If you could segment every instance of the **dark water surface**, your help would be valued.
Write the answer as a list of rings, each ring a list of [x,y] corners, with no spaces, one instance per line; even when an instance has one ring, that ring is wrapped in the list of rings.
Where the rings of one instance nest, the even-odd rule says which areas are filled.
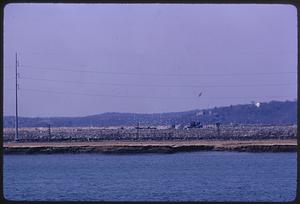
[[[96,200],[119,201],[198,201],[290,201],[295,199],[296,193],[296,174],[297,168],[296,161],[297,153],[249,153],[227,152],[195,152],[191,153],[157,154],[115,155],[91,154],[63,154],[41,155],[4,155],[3,189],[5,198],[9,200],[67,200],[74,201],[81,200],[92,201]]]

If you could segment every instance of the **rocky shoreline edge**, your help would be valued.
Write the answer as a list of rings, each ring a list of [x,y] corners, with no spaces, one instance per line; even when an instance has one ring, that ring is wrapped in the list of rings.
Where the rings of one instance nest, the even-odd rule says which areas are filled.
[[[269,145],[245,144],[239,145],[228,145],[230,146],[222,145],[159,145],[131,145],[127,146],[123,145],[114,145],[92,146],[40,146],[3,146],[3,154],[43,154],[66,153],[94,153],[113,154],[152,153],[171,153],[182,152],[205,151],[226,151],[249,152],[297,152],[297,145],[293,144],[273,144]]]

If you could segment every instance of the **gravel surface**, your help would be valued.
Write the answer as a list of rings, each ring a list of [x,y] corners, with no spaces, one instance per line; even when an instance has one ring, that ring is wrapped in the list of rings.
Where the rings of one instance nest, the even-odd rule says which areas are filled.
[[[291,125],[290,126],[284,125],[234,125],[221,125],[220,129],[212,125],[207,127],[200,128],[178,129],[166,127],[166,129],[152,129],[145,127],[145,129],[136,129],[133,127],[123,127],[125,128],[117,127],[106,128],[96,127],[77,127],[51,128],[49,133],[49,128],[19,128],[19,137],[21,141],[68,141],[100,141],[104,140],[149,141],[153,140],[156,141],[179,140],[189,141],[190,140],[255,140],[290,139],[296,139],[297,135],[297,125]],[[3,128],[3,134],[4,142],[12,141],[14,140],[15,130],[12,128]]]

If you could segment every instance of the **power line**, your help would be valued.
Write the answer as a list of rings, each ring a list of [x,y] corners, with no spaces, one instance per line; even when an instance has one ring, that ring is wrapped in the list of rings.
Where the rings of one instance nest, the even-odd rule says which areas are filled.
[[[173,96],[168,97],[164,97],[156,96],[158,97],[152,96],[144,96],[124,95],[120,95],[100,94],[94,94],[86,93],[72,92],[60,91],[56,91],[37,89],[29,89],[23,88],[20,90],[24,91],[28,91],[45,93],[62,94],[78,95],[95,96],[107,97],[126,98],[134,98],[153,99],[161,99],[172,100],[176,99],[189,100],[199,100],[198,97],[171,97]],[[212,100],[216,99],[220,100],[235,99],[252,99],[271,98],[288,98],[291,96],[265,96],[261,97],[255,96],[239,96],[237,97],[208,97],[200,99],[202,100]],[[9,90],[14,90],[12,89],[6,89]]]
[[[161,84],[137,84],[117,83],[104,83],[92,82],[72,81],[61,80],[51,79],[40,78],[26,77],[21,77],[21,79],[39,81],[58,82],[63,83],[82,84],[90,84],[108,86],[119,86],[124,87],[122,86],[137,87],[178,87],[189,88],[196,87],[194,88],[211,87],[252,87],[271,86],[296,86],[296,84],[290,83],[284,83],[264,84],[245,84],[225,85],[187,85]]]
[[[274,75],[291,74],[295,74],[298,72],[271,72],[251,73],[237,73],[217,74],[183,74],[185,73],[179,74],[175,74],[169,73],[171,74],[153,73],[144,73],[124,72],[112,72],[104,71],[88,70],[70,69],[51,67],[45,67],[26,65],[21,65],[19,66],[28,69],[46,70],[59,71],[71,72],[90,73],[108,74],[111,75],[124,75],[145,76],[157,76],[178,77],[193,77],[214,76],[247,76],[268,75]]]

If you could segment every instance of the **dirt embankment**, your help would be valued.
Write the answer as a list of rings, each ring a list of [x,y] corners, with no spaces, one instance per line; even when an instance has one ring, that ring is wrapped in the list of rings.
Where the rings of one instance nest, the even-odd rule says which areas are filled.
[[[155,141],[143,142],[121,141],[84,142],[71,142],[27,143],[4,143],[4,153],[9,154],[33,154],[44,153],[48,154],[53,153],[113,153],[119,154],[134,153],[172,153],[179,152],[202,151],[229,151],[252,152],[297,152],[297,140],[291,140],[272,140],[250,141]]]

